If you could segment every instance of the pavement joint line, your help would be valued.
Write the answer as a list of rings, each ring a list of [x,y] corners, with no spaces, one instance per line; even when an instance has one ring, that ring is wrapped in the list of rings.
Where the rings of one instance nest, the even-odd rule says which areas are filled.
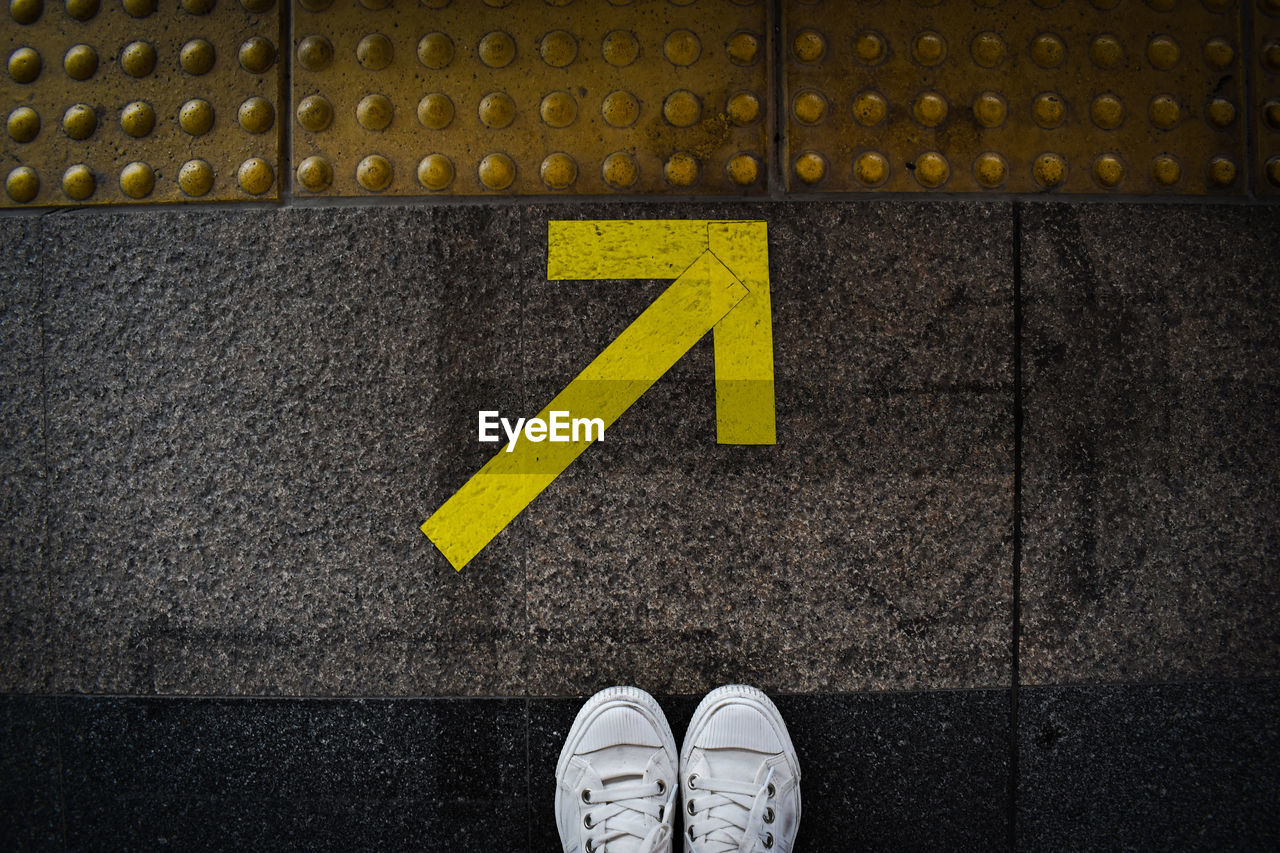
[[[1013,419],[1014,423],[1012,519],[1013,530],[1011,573],[1010,656],[1011,663],[1009,709],[1009,840],[1011,849],[1018,850],[1017,811],[1019,780],[1019,692],[1021,688],[1021,578],[1024,534],[1022,520],[1024,414],[1022,350],[1024,327],[1022,302],[1023,294],[1021,202],[1014,202],[1011,209],[1013,301]]]
[[[178,206],[158,203],[118,205],[45,207],[0,207],[0,218],[38,217],[52,215],[114,214],[137,215],[185,211],[222,212],[278,210],[439,208],[464,207],[494,207],[505,208],[540,207],[562,210],[578,207],[658,207],[664,205],[747,205],[765,208],[787,205],[853,203],[863,205],[886,204],[948,204],[961,205],[974,202],[994,205],[1012,203],[1107,207],[1140,206],[1188,206],[1273,208],[1280,204],[1280,196],[1255,198],[1242,196],[1079,196],[1036,193],[997,195],[975,193],[953,194],[883,193],[835,193],[824,195],[775,195],[751,197],[692,197],[674,198],[669,196],[585,197],[550,196],[490,197],[293,198],[275,203],[259,202],[230,202],[213,205],[193,204]]]
[[[277,122],[278,134],[278,149],[279,159],[283,167],[282,174],[292,173],[293,165],[289,156],[292,144],[293,122],[286,120]],[[293,61],[280,62],[280,76],[278,88],[277,102],[286,106],[290,116],[293,109],[291,90],[293,74]],[[291,2],[281,2],[277,44],[281,45],[290,44],[293,8]],[[281,180],[280,185],[280,202],[286,206],[294,199],[293,182]]]

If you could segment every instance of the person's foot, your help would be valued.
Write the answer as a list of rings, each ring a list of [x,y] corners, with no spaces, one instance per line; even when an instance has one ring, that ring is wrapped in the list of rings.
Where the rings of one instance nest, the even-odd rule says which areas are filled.
[[[745,685],[728,685],[714,690],[703,699],[692,717],[680,756],[681,782],[685,813],[684,851],[691,853],[786,853],[792,850],[801,814],[798,759],[783,719],[771,700],[762,691]]]
[[[596,694],[584,704],[567,736],[557,765],[556,818],[564,853],[670,853],[671,839],[678,781],[676,744],[668,723],[658,703],[645,691],[632,687],[612,687]]]

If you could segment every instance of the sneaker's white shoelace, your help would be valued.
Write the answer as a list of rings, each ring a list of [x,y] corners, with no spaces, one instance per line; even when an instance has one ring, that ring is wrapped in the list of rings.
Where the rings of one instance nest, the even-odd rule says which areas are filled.
[[[764,822],[768,789],[774,779],[774,772],[771,768],[761,784],[697,777],[696,788],[685,795],[693,804],[693,819],[688,822],[688,833],[695,844],[695,853],[737,853],[740,849],[755,850],[754,846],[743,846],[743,839],[758,838],[762,846],[770,832]]]
[[[584,813],[592,826],[588,839],[591,851],[606,853],[612,849],[608,845],[612,842],[628,838],[639,840],[639,845],[627,845],[631,850],[650,851],[662,829],[662,809],[665,802],[665,789],[655,782],[604,785],[603,789],[591,789],[589,802],[590,808]]]

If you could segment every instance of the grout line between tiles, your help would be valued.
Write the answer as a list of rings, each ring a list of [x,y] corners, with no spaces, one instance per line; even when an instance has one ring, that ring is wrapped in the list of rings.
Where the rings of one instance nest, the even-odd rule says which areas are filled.
[[[291,207],[293,202],[292,183],[293,169],[291,155],[292,124],[293,120],[292,85],[293,50],[292,45],[292,3],[281,2],[277,44],[289,48],[283,52],[288,59],[280,63],[277,99],[279,105],[278,152],[277,161],[280,207]]]
[[[1242,194],[1229,196],[1137,195],[997,194],[917,192],[907,193],[795,192],[779,191],[758,195],[659,195],[554,197],[544,196],[472,196],[434,197],[402,196],[372,198],[308,198],[294,197],[276,202],[253,202],[91,205],[52,207],[30,209],[0,208],[0,218],[54,215],[81,215],[165,213],[170,215],[190,211],[229,212],[255,210],[369,208],[373,209],[482,207],[570,209],[587,206],[726,205],[752,204],[761,206],[819,204],[962,204],[976,202],[986,204],[1019,203],[1109,207],[1138,206],[1207,206],[1269,209],[1280,206],[1280,196],[1250,196]]]
[[[44,247],[47,243],[44,232],[45,220],[52,212],[39,216],[36,222],[38,240],[41,247],[37,264],[38,285],[36,311],[39,324],[40,441],[41,455],[41,550],[40,565],[46,600],[45,627],[49,627],[55,600],[52,578],[50,511],[51,502],[52,470],[49,449],[49,415],[48,410],[49,390],[48,361],[49,357],[48,328],[49,299],[46,266],[47,252]],[[61,646],[61,634],[54,641],[56,645]],[[52,672],[48,672],[45,679],[47,684]]]
[[[523,687],[522,691],[527,701],[530,695],[532,626],[530,608],[529,558],[529,537],[522,537],[520,552],[521,556],[522,588],[524,607],[524,634],[522,641],[521,667]],[[517,345],[520,368],[520,403],[522,411],[533,411],[529,394],[529,382],[525,334],[529,293],[529,284],[522,279],[518,285],[519,297],[519,317],[517,329]],[[543,269],[546,269],[546,249],[544,249]]]
[[[58,773],[57,777],[58,791],[59,819],[62,841],[62,848],[65,853],[70,850],[70,844],[67,823],[68,801],[66,796],[65,773],[65,765],[63,755],[63,745],[65,729],[62,713],[63,700],[56,697],[53,701],[55,726],[54,731],[58,765]]]
[[[525,712],[525,810],[527,850],[533,850],[534,805],[531,748],[531,732],[530,664],[532,628],[530,613],[529,554],[529,537],[523,537],[520,551],[522,563],[524,614],[524,635],[521,640],[522,646],[520,661]],[[517,330],[517,345],[520,368],[521,411],[529,411],[525,330],[528,294],[528,284],[522,279],[519,285],[519,318]]]
[[[40,380],[42,479],[41,565],[46,594],[46,606],[43,614],[45,631],[49,630],[52,621],[54,602],[50,548],[51,537],[49,516],[51,500],[52,468],[49,452],[48,379],[48,308],[49,300],[46,264],[47,252],[43,248],[47,242],[43,233],[45,214],[36,221],[38,241],[41,247],[38,264],[37,316],[39,320]],[[63,753],[64,727],[62,716],[61,699],[53,697],[54,737],[57,761],[57,795],[59,823],[63,851],[69,850],[67,823],[68,806],[65,782],[65,765]]]
[[[772,40],[769,56],[773,64],[772,72],[768,77],[772,87],[773,139],[771,163],[766,164],[766,185],[771,198],[785,198],[786,170],[784,164],[788,161],[787,140],[785,133],[786,112],[785,107],[785,82],[783,38],[783,0],[774,0],[771,11],[774,18],[769,23]]]
[[[525,792],[526,850],[533,850],[534,806],[532,784],[532,766],[530,740],[531,716],[531,700],[527,695],[524,700],[525,758]]]
[[[1022,305],[1022,250],[1021,205],[1016,201],[1012,208],[1013,333],[1013,409],[1014,443],[1012,587],[1011,640],[1010,644],[1011,666],[1009,745],[1009,850],[1017,850],[1017,798],[1019,782],[1019,725],[1018,707],[1020,680],[1020,615],[1022,540],[1022,462],[1023,416],[1022,336],[1023,328]]]
[[[1259,113],[1260,105],[1255,102],[1256,77],[1255,72],[1257,63],[1253,56],[1254,42],[1253,4],[1245,1],[1241,6],[1240,30],[1239,34],[1242,72],[1244,76],[1244,105],[1241,118],[1245,123],[1243,176],[1245,195],[1255,201],[1261,201],[1257,183],[1264,176],[1255,170],[1261,165],[1255,159],[1255,149],[1260,141],[1258,135],[1262,117]]]
[[[523,696],[501,695],[422,695],[358,694],[304,695],[133,693],[33,693],[8,691],[0,693],[0,697],[46,698],[73,701],[222,702],[243,704],[254,703],[288,703],[307,702],[335,704],[354,702],[468,702],[484,701],[505,702],[549,702],[587,699],[589,694],[555,694]],[[1233,685],[1268,683],[1280,684],[1280,676],[1271,673],[1228,677],[1107,681],[1064,681],[1029,684],[1025,689],[1030,692],[1049,690],[1105,688],[1150,688],[1171,686],[1228,688]],[[931,687],[821,691],[815,692],[787,691],[768,691],[772,698],[813,698],[872,697],[1005,692],[1009,690],[1008,684],[991,686]],[[703,693],[664,693],[653,694],[659,699],[687,700],[695,702],[703,697]]]

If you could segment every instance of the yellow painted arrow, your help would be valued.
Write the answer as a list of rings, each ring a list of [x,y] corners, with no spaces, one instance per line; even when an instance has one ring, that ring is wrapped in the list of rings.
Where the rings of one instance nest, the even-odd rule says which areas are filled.
[[[576,417],[599,418],[608,428],[695,343],[714,328],[717,394],[717,434],[719,443],[772,444],[775,440],[773,368],[766,230],[763,222],[651,221],[549,222],[548,279],[676,278],[674,282],[537,415],[546,422],[552,411],[570,412]],[[459,571],[594,441],[523,443],[499,452],[420,527]]]

